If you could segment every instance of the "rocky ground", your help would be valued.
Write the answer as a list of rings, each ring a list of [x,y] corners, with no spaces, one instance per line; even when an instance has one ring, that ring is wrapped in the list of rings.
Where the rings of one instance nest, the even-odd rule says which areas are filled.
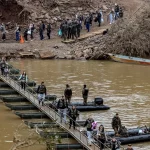
[[[23,44],[17,43],[8,36],[8,40],[4,43],[0,43],[0,55],[4,55],[8,57],[21,57],[20,53],[32,56],[33,53],[33,57],[39,58],[40,56],[47,55],[51,58],[70,59],[99,59],[104,58],[105,55],[102,55],[106,52],[112,52],[107,49],[113,48],[109,44],[115,45],[116,38],[120,38],[116,34],[123,25],[123,22],[133,22],[135,16],[141,7],[143,8],[143,1],[139,0],[132,0],[134,1],[126,0],[119,0],[115,1],[111,0],[74,0],[76,1],[64,0],[32,0],[0,0],[0,3],[4,2],[0,9],[4,11],[5,5],[9,4],[9,8],[13,3],[13,7],[18,7],[18,12],[10,11],[12,9],[7,9],[9,16],[0,12],[0,20],[8,23],[9,27],[9,31],[8,35],[14,35],[14,31],[12,29],[15,22],[20,21],[25,23],[33,22],[37,25],[40,20],[51,21],[53,29],[52,35],[52,39],[50,40],[39,41],[38,33],[34,33],[35,37],[34,41],[30,41]],[[68,44],[62,43],[62,39],[57,36],[57,29],[60,23],[63,18],[70,18],[78,12],[86,13],[90,11],[94,12],[101,7],[102,7],[105,17],[105,24],[100,28],[96,27],[96,25],[93,26],[91,32],[97,31],[101,29],[111,28],[108,35],[102,36],[101,32],[97,35],[87,38],[81,41],[77,41],[74,43]],[[115,2],[124,7],[125,13],[125,19],[117,21],[112,27],[108,26],[106,22],[106,18],[107,14],[113,6]],[[87,34],[85,30],[83,30],[82,33],[83,36]],[[9,19],[11,15],[12,16],[10,21]]]

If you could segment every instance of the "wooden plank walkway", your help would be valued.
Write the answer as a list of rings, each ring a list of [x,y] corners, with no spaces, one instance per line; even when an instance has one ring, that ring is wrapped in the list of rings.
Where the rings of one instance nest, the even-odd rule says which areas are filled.
[[[103,31],[107,29],[107,27],[101,27],[100,29],[96,31],[92,31],[81,35],[78,39],[73,40],[71,39],[64,41],[62,41],[63,43],[68,44],[74,43],[78,41],[81,41],[87,38],[95,36],[103,33]]]
[[[42,107],[39,105],[38,100],[36,95],[34,95],[28,91],[26,91],[22,90],[20,86],[17,81],[14,80],[9,77],[0,76],[1,80],[2,80],[19,93],[23,96],[25,97],[34,105],[44,113],[50,118],[53,120],[61,127],[65,130],[71,135],[84,147],[88,150],[100,150],[100,147],[94,143],[93,142],[91,146],[88,145],[88,140],[86,136],[81,132],[80,133],[80,128],[76,129],[77,130],[71,129],[69,129],[69,125],[63,122],[62,123],[59,115],[55,110],[54,110],[48,106],[46,105]]]

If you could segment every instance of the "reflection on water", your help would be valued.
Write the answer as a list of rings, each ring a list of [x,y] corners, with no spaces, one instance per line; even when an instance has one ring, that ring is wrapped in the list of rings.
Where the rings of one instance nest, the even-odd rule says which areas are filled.
[[[150,70],[149,66],[145,66],[125,64],[117,63],[113,62],[97,61],[90,61],[58,60],[23,60],[19,61],[12,61],[12,64],[21,70],[25,70],[30,78],[34,80],[38,83],[44,80],[48,89],[48,93],[51,94],[55,93],[59,97],[62,95],[66,84],[70,85],[73,91],[73,98],[76,99],[81,98],[81,92],[83,84],[87,84],[89,88],[89,100],[95,99],[93,97],[99,96],[103,97],[106,105],[110,105],[111,109],[106,111],[85,112],[81,114],[80,119],[86,119],[90,113],[94,119],[105,125],[106,130],[111,130],[111,120],[115,113],[118,112],[122,120],[123,125],[124,125],[128,128],[146,125],[149,125],[150,119],[150,113],[149,109],[150,101],[149,102],[150,94],[150,80],[149,76],[150,74]],[[146,150],[150,149],[150,143],[143,143],[134,145],[139,149]]]

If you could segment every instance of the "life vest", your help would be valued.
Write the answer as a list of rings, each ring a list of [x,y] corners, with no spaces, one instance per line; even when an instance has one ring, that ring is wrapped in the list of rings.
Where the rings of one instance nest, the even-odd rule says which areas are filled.
[[[70,116],[73,117],[77,117],[78,114],[76,109],[71,109],[70,112]]]
[[[67,108],[67,102],[63,100],[59,100],[59,106],[57,107],[62,108]]]
[[[44,85],[40,85],[38,93],[42,94],[45,93],[45,86]]]

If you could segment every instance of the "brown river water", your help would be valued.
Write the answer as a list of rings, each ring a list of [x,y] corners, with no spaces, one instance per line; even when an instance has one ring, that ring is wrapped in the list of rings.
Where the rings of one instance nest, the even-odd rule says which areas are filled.
[[[32,60],[28,59],[24,60],[12,60],[11,62],[15,67],[20,69],[21,71],[25,70],[29,78],[37,82],[38,84],[43,80],[48,90],[48,94],[55,94],[59,97],[62,95],[66,84],[70,85],[73,91],[73,99],[81,99],[81,93],[83,84],[87,84],[89,91],[89,102],[97,96],[101,96],[104,100],[104,104],[105,104],[111,107],[111,109],[106,111],[101,111],[85,112],[81,113],[80,118],[81,120],[85,120],[90,114],[97,121],[105,126],[106,131],[112,130],[111,127],[111,122],[112,118],[116,112],[118,112],[122,121],[122,124],[129,128],[147,125],[148,127],[150,124],[150,112],[149,108],[150,104],[150,77],[149,79],[150,71],[150,66],[146,66],[127,64],[118,63],[106,61],[87,61],[65,60]],[[7,149],[12,146],[12,136],[15,129],[21,122],[20,118],[17,117],[5,107],[4,108],[3,103],[0,107],[0,116],[1,120],[0,127],[0,150]],[[133,143],[133,147],[137,150],[150,150],[150,142],[144,142],[146,143],[134,144]]]

